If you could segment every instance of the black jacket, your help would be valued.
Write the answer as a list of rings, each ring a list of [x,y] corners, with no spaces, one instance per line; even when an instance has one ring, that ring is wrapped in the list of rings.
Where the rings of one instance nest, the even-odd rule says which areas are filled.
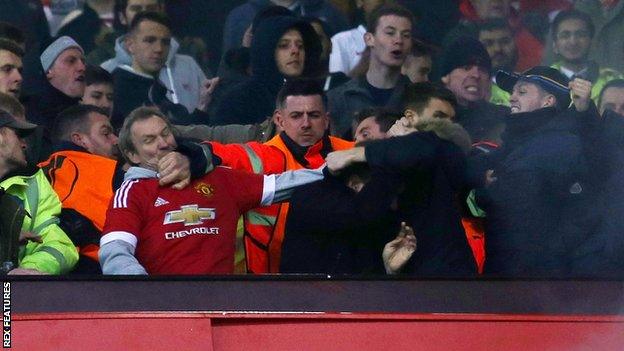
[[[484,141],[491,141],[496,142],[504,128],[505,116],[509,114],[509,108],[505,106],[496,105],[485,101],[481,101],[470,107],[459,106],[457,109],[455,120],[468,132],[472,139],[473,143]]]
[[[385,244],[396,236],[399,228],[397,214],[392,210],[391,206],[399,186],[399,181],[393,181],[394,177],[387,174],[374,176],[358,194],[344,184],[343,180],[332,177],[298,188],[291,197],[282,250],[280,272],[287,273],[365,274],[376,273],[380,274],[384,272],[381,254]]]
[[[429,118],[420,122],[417,127],[420,132],[375,142],[366,146],[365,153],[369,165],[375,169],[390,170],[400,170],[406,187],[399,199],[400,216],[407,219],[408,224],[413,227],[417,238],[417,249],[404,271],[419,277],[470,277],[476,275],[476,265],[461,223],[460,208],[457,197],[465,187],[464,179],[466,164],[465,154],[470,148],[469,136],[460,126],[445,119]]]
[[[61,27],[56,36],[70,36],[81,46],[87,56],[96,46],[96,39],[102,30],[106,28],[98,13],[87,4],[85,4],[82,9],[82,13],[72,20]]]
[[[571,252],[578,243],[579,238],[585,235],[582,226],[577,226],[576,217],[584,213],[586,204],[586,166],[581,140],[576,134],[577,122],[568,112],[559,113],[553,108],[544,108],[532,112],[512,114],[506,118],[506,131],[503,135],[503,146],[491,154],[490,168],[494,170],[495,180],[488,188],[478,190],[477,201],[487,214],[486,225],[486,247],[487,257],[484,270],[486,274],[509,277],[566,277]]]
[[[244,82],[233,86],[226,92],[216,108],[216,112],[212,119],[213,124],[250,124],[259,123],[263,121],[274,112],[277,94],[283,84],[285,78],[279,71],[275,62],[275,50],[278,42],[282,35],[290,29],[297,29],[301,34],[304,42],[305,52],[305,62],[302,77],[316,77],[319,73],[319,64],[321,49],[321,44],[311,25],[304,21],[293,17],[278,16],[262,21],[254,36],[250,53],[252,76]]]

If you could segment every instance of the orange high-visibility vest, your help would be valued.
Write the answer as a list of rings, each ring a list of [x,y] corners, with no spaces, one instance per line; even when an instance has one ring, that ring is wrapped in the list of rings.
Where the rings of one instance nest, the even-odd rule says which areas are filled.
[[[49,159],[37,165],[43,170],[62,203],[62,208],[73,209],[90,220],[99,231],[103,229],[107,209],[113,194],[113,179],[117,162],[111,159],[81,151],[60,151],[52,154]],[[94,244],[79,248],[80,253],[98,262],[98,245]]]
[[[246,258],[248,271],[255,273],[275,273],[279,272],[282,244],[289,203],[282,203],[269,206],[257,208],[245,214],[245,242]],[[294,157],[278,134],[270,140],[263,144],[255,143],[223,145],[211,142],[214,153],[222,159],[223,165],[246,170],[261,174],[273,174],[304,168]],[[323,148],[323,141],[321,140],[309,148],[305,156],[309,164],[307,168],[318,168],[325,162],[320,152]],[[334,137],[329,137],[332,151],[341,150],[352,148],[354,143]]]

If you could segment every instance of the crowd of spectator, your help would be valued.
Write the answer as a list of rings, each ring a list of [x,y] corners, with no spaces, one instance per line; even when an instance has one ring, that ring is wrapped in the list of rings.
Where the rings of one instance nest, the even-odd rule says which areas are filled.
[[[10,274],[128,274],[179,275],[291,273],[361,275],[401,274],[424,278],[624,278],[624,75],[624,0],[471,0],[428,2],[401,0],[247,0],[231,10],[220,26],[222,37],[195,35],[215,26],[218,17],[207,11],[212,1],[116,0],[32,0],[0,2],[0,212],[1,271]],[[187,14],[190,28],[180,29]]]

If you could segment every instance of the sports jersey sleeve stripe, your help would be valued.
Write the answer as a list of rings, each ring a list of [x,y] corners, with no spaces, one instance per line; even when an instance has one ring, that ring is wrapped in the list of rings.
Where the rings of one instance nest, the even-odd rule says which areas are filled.
[[[274,199],[276,182],[275,181],[275,175],[265,175],[263,182],[263,189],[261,201],[261,205],[264,206],[272,204]]]
[[[100,242],[100,246],[104,245],[115,240],[120,240],[125,242],[131,245],[136,248],[137,243],[137,239],[135,235],[131,233],[123,231],[114,231],[106,234],[101,237]]]
[[[120,187],[120,188],[116,190],[114,198],[114,203],[113,208],[119,208],[120,206],[120,200],[121,195],[126,187],[128,185],[129,181],[124,181]]]
[[[133,184],[137,183],[139,181],[137,180],[130,180],[132,181],[124,182],[124,183],[121,188],[117,190],[115,197],[114,209],[115,208],[125,208],[129,205],[127,205],[128,194]]]

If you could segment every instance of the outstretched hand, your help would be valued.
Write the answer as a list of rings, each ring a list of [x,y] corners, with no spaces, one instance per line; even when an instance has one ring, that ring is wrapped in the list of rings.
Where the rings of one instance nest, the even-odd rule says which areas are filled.
[[[411,257],[415,251],[417,246],[417,241],[413,229],[404,222],[402,222],[400,230],[396,238],[386,244],[383,250],[382,257],[387,274],[396,274],[407,262]]]

